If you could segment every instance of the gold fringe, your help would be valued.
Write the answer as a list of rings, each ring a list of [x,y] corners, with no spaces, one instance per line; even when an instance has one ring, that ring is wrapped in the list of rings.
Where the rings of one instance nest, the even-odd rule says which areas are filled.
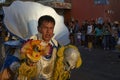
[[[69,72],[64,70],[64,66],[63,61],[64,59],[63,52],[65,48],[64,46],[60,48],[57,53],[57,57],[58,57],[56,61],[55,67],[52,79],[50,80],[65,80],[70,77],[70,76]]]
[[[36,76],[37,71],[37,67],[35,66],[28,66],[25,62],[23,63],[22,63],[19,69],[19,74],[18,79],[20,80],[24,80],[26,77],[27,79],[28,80],[32,79],[31,78]]]

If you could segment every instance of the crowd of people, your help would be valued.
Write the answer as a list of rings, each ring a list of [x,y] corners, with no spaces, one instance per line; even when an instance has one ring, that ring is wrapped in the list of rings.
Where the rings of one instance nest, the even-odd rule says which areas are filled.
[[[84,47],[89,49],[90,51],[93,48],[101,48],[105,50],[115,50],[116,48],[117,43],[120,36],[120,25],[118,21],[110,22],[106,21],[102,23],[96,23],[98,22],[93,20],[89,21],[85,20],[82,25],[80,25],[78,24],[78,20],[74,20],[76,21],[70,21],[68,25],[67,26],[70,33],[70,36],[71,44],[74,44],[78,46],[84,46]]]

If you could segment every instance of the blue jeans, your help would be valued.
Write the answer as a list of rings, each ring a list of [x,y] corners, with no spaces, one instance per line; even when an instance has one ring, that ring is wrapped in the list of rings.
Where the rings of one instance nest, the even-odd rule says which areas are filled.
[[[103,46],[106,50],[106,48],[110,48],[110,36],[112,35],[104,35],[102,43],[103,43]]]
[[[114,39],[116,38],[111,36],[110,39],[110,43],[111,43],[110,47],[113,51],[114,50],[117,43],[116,39]]]

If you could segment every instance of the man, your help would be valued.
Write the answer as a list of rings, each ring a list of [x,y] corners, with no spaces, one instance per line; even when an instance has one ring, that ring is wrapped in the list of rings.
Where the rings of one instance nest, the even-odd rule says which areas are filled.
[[[48,51],[47,55],[43,56],[42,57],[38,62],[37,65],[37,74],[35,80],[68,80],[70,74],[70,70],[76,67],[76,68],[80,66],[81,64],[81,59],[79,55],[80,55],[79,51],[75,48],[72,46],[59,46],[57,41],[53,38],[54,35],[53,30],[54,32],[55,21],[53,17],[52,19],[52,17],[48,15],[43,15],[45,16],[40,17],[38,21],[38,34],[35,34],[37,35],[31,37],[30,39],[38,40],[42,40],[43,44],[50,44],[51,46],[50,50]],[[70,52],[70,55],[66,55],[66,59],[64,53],[68,53],[69,54]],[[72,57],[73,54],[76,57]],[[71,49],[75,49],[71,51],[70,51]],[[71,62],[72,62],[74,63],[71,64]],[[70,63],[70,66],[68,66],[69,64]],[[69,51],[66,51],[67,50]],[[71,60],[73,61],[70,61]]]
[[[54,32],[53,34],[55,24],[55,20],[50,16],[46,15],[41,17],[40,17],[38,21],[38,34],[35,34],[37,35],[31,37],[31,39],[40,40],[41,40],[45,43],[44,44],[50,43],[52,46],[52,47],[47,56],[43,56],[39,61],[37,65],[38,65],[38,74],[37,72],[38,76],[36,78],[36,80],[38,79],[39,80],[44,80],[42,79],[46,80],[50,80],[50,79],[52,76],[53,71],[56,57],[57,50],[58,44],[56,40],[54,38],[53,40]]]

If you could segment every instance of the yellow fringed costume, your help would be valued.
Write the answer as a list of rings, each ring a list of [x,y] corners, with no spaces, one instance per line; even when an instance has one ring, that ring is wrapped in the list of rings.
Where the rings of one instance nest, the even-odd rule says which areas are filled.
[[[60,48],[59,49],[57,53],[57,59],[55,64],[55,68],[53,74],[53,76],[51,80],[66,80],[70,78],[70,70],[66,70],[65,67],[67,65],[63,64],[65,63],[65,59],[66,55],[64,53],[65,50],[71,48],[77,51],[78,52],[79,52],[77,48],[75,46],[69,45],[67,46],[63,46]],[[81,66],[82,62],[80,55],[80,52],[77,59],[77,60],[75,64],[75,68],[77,68]],[[69,54],[69,53],[68,52],[68,54]],[[74,54],[74,53],[73,52],[73,54]],[[75,52],[75,54],[76,54],[76,53]]]

